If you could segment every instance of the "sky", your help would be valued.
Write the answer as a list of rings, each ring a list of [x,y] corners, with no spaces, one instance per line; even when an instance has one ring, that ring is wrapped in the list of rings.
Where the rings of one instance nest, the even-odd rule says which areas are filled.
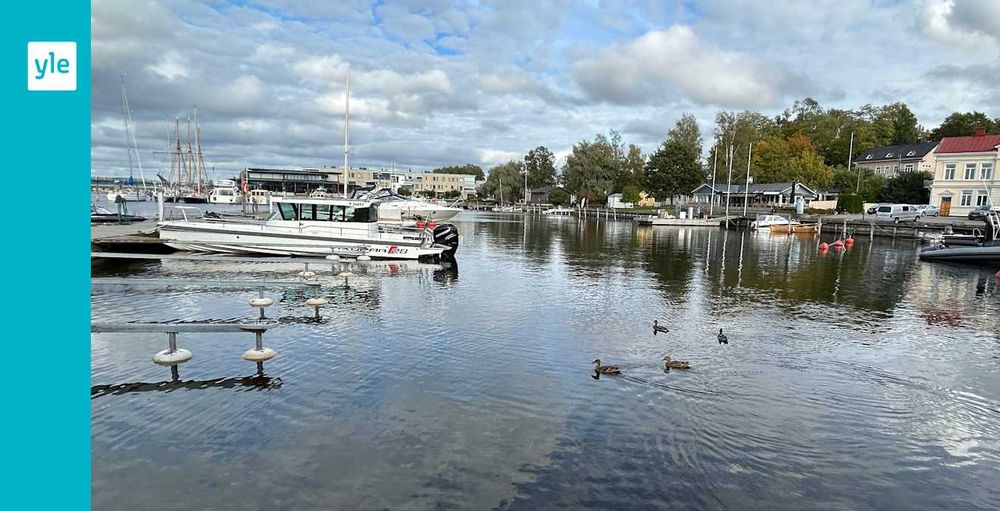
[[[346,77],[350,68],[350,166],[428,170],[440,166],[473,163],[488,169],[544,144],[562,162],[575,143],[613,129],[648,153],[653,151],[683,112],[694,113],[709,144],[716,112],[749,109],[775,116],[800,98],[813,97],[824,107],[846,108],[905,101],[927,129],[935,126],[950,112],[979,110],[1000,117],[1000,0],[799,0],[605,1],[527,0],[487,1],[237,0],[221,1],[93,0],[92,5],[92,176],[129,175],[129,158],[123,126],[121,91],[123,75],[139,154],[146,178],[167,167],[168,138],[177,118],[183,134],[196,106],[207,167],[216,169],[211,178],[228,178],[247,166],[291,168],[343,164]]]

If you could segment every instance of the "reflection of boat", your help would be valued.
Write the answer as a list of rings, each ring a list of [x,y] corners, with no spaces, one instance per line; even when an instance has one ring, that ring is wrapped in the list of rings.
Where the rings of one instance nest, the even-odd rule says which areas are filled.
[[[452,224],[440,224],[432,228],[417,229],[398,226],[391,227],[379,223],[378,203],[367,201],[301,198],[272,199],[272,214],[265,222],[249,223],[187,218],[186,208],[180,208],[184,220],[160,222],[159,234],[168,246],[182,250],[224,253],[253,253],[277,255],[314,256],[336,255],[349,257],[364,256],[382,259],[404,259],[431,260],[453,256],[458,246],[458,232]]]
[[[568,216],[573,214],[576,211],[570,208],[555,207],[557,208],[552,208],[544,211],[543,214],[551,216]]]
[[[145,221],[146,217],[137,215],[119,214],[92,203],[91,208],[91,223],[128,223]]]
[[[449,220],[462,211],[460,208],[436,204],[432,202],[406,197],[384,188],[355,196],[355,199],[379,202],[379,209],[380,221],[389,222],[398,222],[422,219],[438,222]]]
[[[751,222],[751,229],[763,229],[768,228],[774,225],[796,225],[800,223],[782,216],[769,214],[765,215],[758,215],[755,221]]]
[[[796,223],[783,225],[779,224],[770,225],[770,231],[774,233],[783,233],[806,234],[813,234],[818,232],[818,224],[801,224],[796,222]]]
[[[1000,264],[1000,214],[994,211],[989,213],[985,219],[986,225],[985,233],[981,240],[972,241],[965,237],[952,238],[946,237],[936,246],[928,247],[921,250],[919,256],[920,260],[970,263],[975,264]],[[948,243],[952,240],[957,242]]]

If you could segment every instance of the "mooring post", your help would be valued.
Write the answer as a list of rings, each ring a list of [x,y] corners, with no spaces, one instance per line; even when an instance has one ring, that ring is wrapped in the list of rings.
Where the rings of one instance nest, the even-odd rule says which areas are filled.
[[[177,351],[177,345],[176,340],[177,332],[168,332],[168,353],[173,353]]]

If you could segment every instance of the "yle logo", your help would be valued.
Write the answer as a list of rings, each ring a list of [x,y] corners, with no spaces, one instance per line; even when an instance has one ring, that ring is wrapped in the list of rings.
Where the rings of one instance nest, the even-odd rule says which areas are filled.
[[[77,87],[77,58],[75,42],[28,42],[27,49],[28,56],[27,87],[29,91],[75,91]]]

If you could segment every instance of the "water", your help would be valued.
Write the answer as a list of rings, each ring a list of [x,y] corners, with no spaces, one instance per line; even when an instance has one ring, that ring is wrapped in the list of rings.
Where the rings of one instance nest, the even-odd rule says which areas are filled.
[[[194,360],[180,367],[181,384],[170,384],[170,371],[148,361],[166,343],[164,334],[93,334],[92,339],[92,491],[94,509],[491,509],[589,508],[880,509],[997,508],[1000,498],[1000,291],[990,269],[919,263],[911,243],[861,239],[846,253],[817,253],[813,239],[690,228],[637,228],[628,223],[465,214],[455,218],[462,235],[457,272],[428,265],[398,264],[353,265],[349,287],[328,287],[324,324],[309,323],[300,290],[268,290],[277,303],[268,313],[284,323],[263,338],[280,355],[266,364],[264,379],[238,356],[254,342],[247,334],[181,334],[179,344],[194,351]],[[94,321],[251,318],[253,290],[183,287],[151,288],[98,285],[92,295]],[[95,276],[294,279],[302,264],[164,261],[96,266]],[[596,358],[622,367],[623,376],[592,378]],[[664,372],[658,362],[663,354],[691,362],[692,369]],[[310,267],[333,286],[344,265]],[[726,347],[714,340],[720,326],[731,339]],[[654,317],[671,331],[652,336]]]

